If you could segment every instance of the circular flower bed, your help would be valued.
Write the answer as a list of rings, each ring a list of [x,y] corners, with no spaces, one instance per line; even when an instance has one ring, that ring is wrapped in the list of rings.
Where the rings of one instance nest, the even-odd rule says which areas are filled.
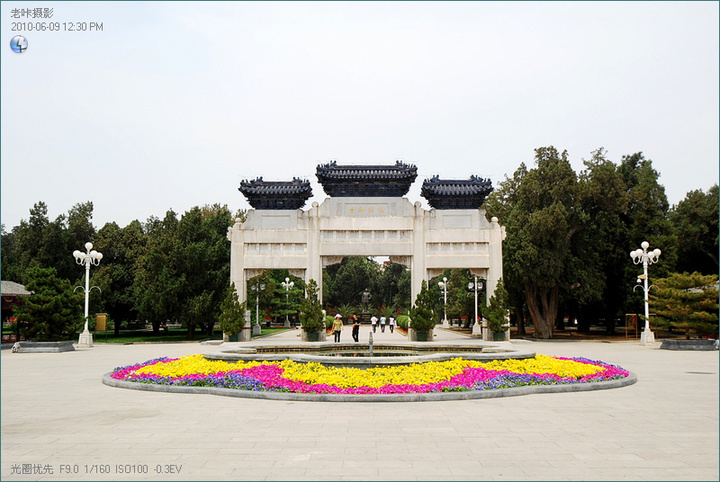
[[[566,358],[537,355],[533,358],[518,360],[512,359],[483,362],[458,358],[446,361],[417,363],[408,365],[362,369],[325,366],[318,363],[299,363],[291,360],[275,361],[244,361],[230,362],[206,359],[203,355],[191,355],[179,358],[160,358],[129,366],[117,368],[110,374],[111,379],[144,384],[209,387],[255,391],[318,394],[360,395],[367,394],[412,394],[490,390],[525,386],[583,384],[623,379],[629,376],[629,372],[620,367],[583,358]]]

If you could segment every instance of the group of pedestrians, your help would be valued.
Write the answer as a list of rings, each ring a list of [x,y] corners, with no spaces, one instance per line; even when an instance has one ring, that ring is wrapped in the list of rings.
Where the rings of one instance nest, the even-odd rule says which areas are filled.
[[[371,318],[371,323],[373,331],[375,334],[379,323],[381,328],[381,332],[385,332],[386,325],[389,327],[390,333],[394,333],[395,322],[395,318],[391,316],[388,318],[381,316],[379,320],[374,314]],[[339,344],[343,327],[342,315],[336,314],[332,327],[332,329],[334,336],[334,342]],[[359,342],[359,333],[361,322],[356,314],[352,314],[349,319],[353,322],[352,329],[352,337],[355,342]]]
[[[384,317],[386,316],[381,316],[379,320],[374,314],[371,318],[371,325],[374,333],[376,332],[378,324],[378,320],[381,328],[381,332],[385,332],[386,325],[388,326],[392,334],[394,331],[395,323],[395,319],[392,315],[388,318]]]

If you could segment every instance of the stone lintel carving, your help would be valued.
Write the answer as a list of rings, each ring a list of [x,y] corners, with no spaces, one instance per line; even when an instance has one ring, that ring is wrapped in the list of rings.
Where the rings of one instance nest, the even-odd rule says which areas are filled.
[[[404,266],[409,269],[412,267],[412,257],[410,256],[390,256],[389,258],[391,263],[399,264]]]
[[[341,263],[345,256],[322,256],[322,268],[325,268],[332,265]]]

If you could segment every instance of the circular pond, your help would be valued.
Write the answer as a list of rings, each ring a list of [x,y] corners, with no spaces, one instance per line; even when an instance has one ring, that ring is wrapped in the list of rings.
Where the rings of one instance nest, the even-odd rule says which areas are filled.
[[[482,361],[531,358],[535,356],[534,352],[518,349],[509,344],[474,344],[470,345],[450,344],[407,343],[399,344],[380,343],[371,345],[359,343],[313,343],[315,344],[277,345],[267,345],[248,348],[235,348],[205,355],[207,359],[229,361],[271,361],[292,360],[298,362],[309,363],[313,362],[328,366],[363,368],[403,365],[433,361],[445,361],[460,357],[465,359]]]

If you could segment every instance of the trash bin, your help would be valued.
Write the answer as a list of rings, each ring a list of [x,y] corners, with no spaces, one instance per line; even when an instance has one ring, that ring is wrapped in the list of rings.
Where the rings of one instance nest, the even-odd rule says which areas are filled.
[[[97,313],[96,316],[95,331],[106,331],[107,327],[107,314],[105,313]]]

